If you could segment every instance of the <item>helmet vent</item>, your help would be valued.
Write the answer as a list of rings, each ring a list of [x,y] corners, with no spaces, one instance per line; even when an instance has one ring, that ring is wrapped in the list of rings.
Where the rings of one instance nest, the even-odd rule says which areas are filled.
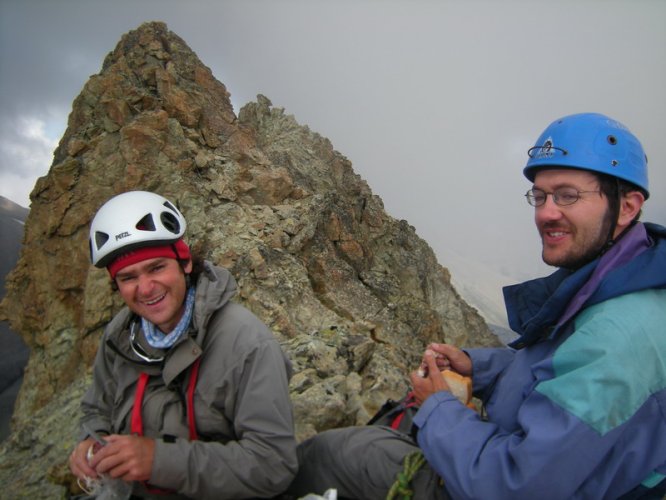
[[[152,214],[147,214],[135,225],[136,229],[144,231],[156,231],[156,229]]]
[[[178,209],[172,204],[167,199],[163,204],[164,206],[175,213],[178,213]]]
[[[177,235],[180,231],[180,224],[177,218],[172,214],[168,212],[162,212],[160,215],[160,219],[164,227],[169,231]]]
[[[98,231],[98,232],[95,233],[95,244],[97,249],[99,250],[109,239],[109,235]]]
[[[607,138],[608,143],[612,145],[617,145],[618,142],[616,137],[612,135],[609,135]]]

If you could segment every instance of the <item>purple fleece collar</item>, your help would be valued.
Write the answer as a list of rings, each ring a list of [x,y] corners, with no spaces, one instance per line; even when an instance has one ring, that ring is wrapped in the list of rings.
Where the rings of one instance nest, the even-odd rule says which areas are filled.
[[[604,254],[601,258],[591,277],[571,300],[566,308],[564,313],[558,322],[558,327],[569,320],[582,309],[585,303],[598,287],[603,278],[612,270],[625,264],[646,250],[651,246],[651,240],[643,224],[638,222]]]

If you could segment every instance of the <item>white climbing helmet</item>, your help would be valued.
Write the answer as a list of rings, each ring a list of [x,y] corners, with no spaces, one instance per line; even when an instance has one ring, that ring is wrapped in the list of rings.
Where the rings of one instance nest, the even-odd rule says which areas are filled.
[[[137,248],[177,242],[184,235],[186,228],[186,220],[178,209],[169,200],[155,193],[143,191],[131,191],[116,196],[107,201],[97,212],[90,226],[90,251],[92,264],[100,268],[106,267],[119,255]]]

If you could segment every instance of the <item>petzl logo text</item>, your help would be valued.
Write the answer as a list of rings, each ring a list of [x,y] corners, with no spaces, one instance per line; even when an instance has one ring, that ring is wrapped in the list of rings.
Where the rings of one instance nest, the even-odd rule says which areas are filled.
[[[119,240],[130,236],[130,233],[128,232],[124,232],[119,234],[118,233],[115,237],[116,242],[117,241]]]

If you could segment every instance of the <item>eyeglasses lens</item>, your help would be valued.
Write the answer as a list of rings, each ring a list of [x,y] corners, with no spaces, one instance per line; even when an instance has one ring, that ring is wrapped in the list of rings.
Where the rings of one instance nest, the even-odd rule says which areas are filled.
[[[527,192],[525,196],[529,204],[536,207],[543,205],[546,201],[548,194],[552,195],[554,203],[560,206],[566,206],[575,203],[579,198],[579,192],[575,189],[567,187],[560,188],[551,193],[547,193],[545,191],[538,189],[532,189]]]

